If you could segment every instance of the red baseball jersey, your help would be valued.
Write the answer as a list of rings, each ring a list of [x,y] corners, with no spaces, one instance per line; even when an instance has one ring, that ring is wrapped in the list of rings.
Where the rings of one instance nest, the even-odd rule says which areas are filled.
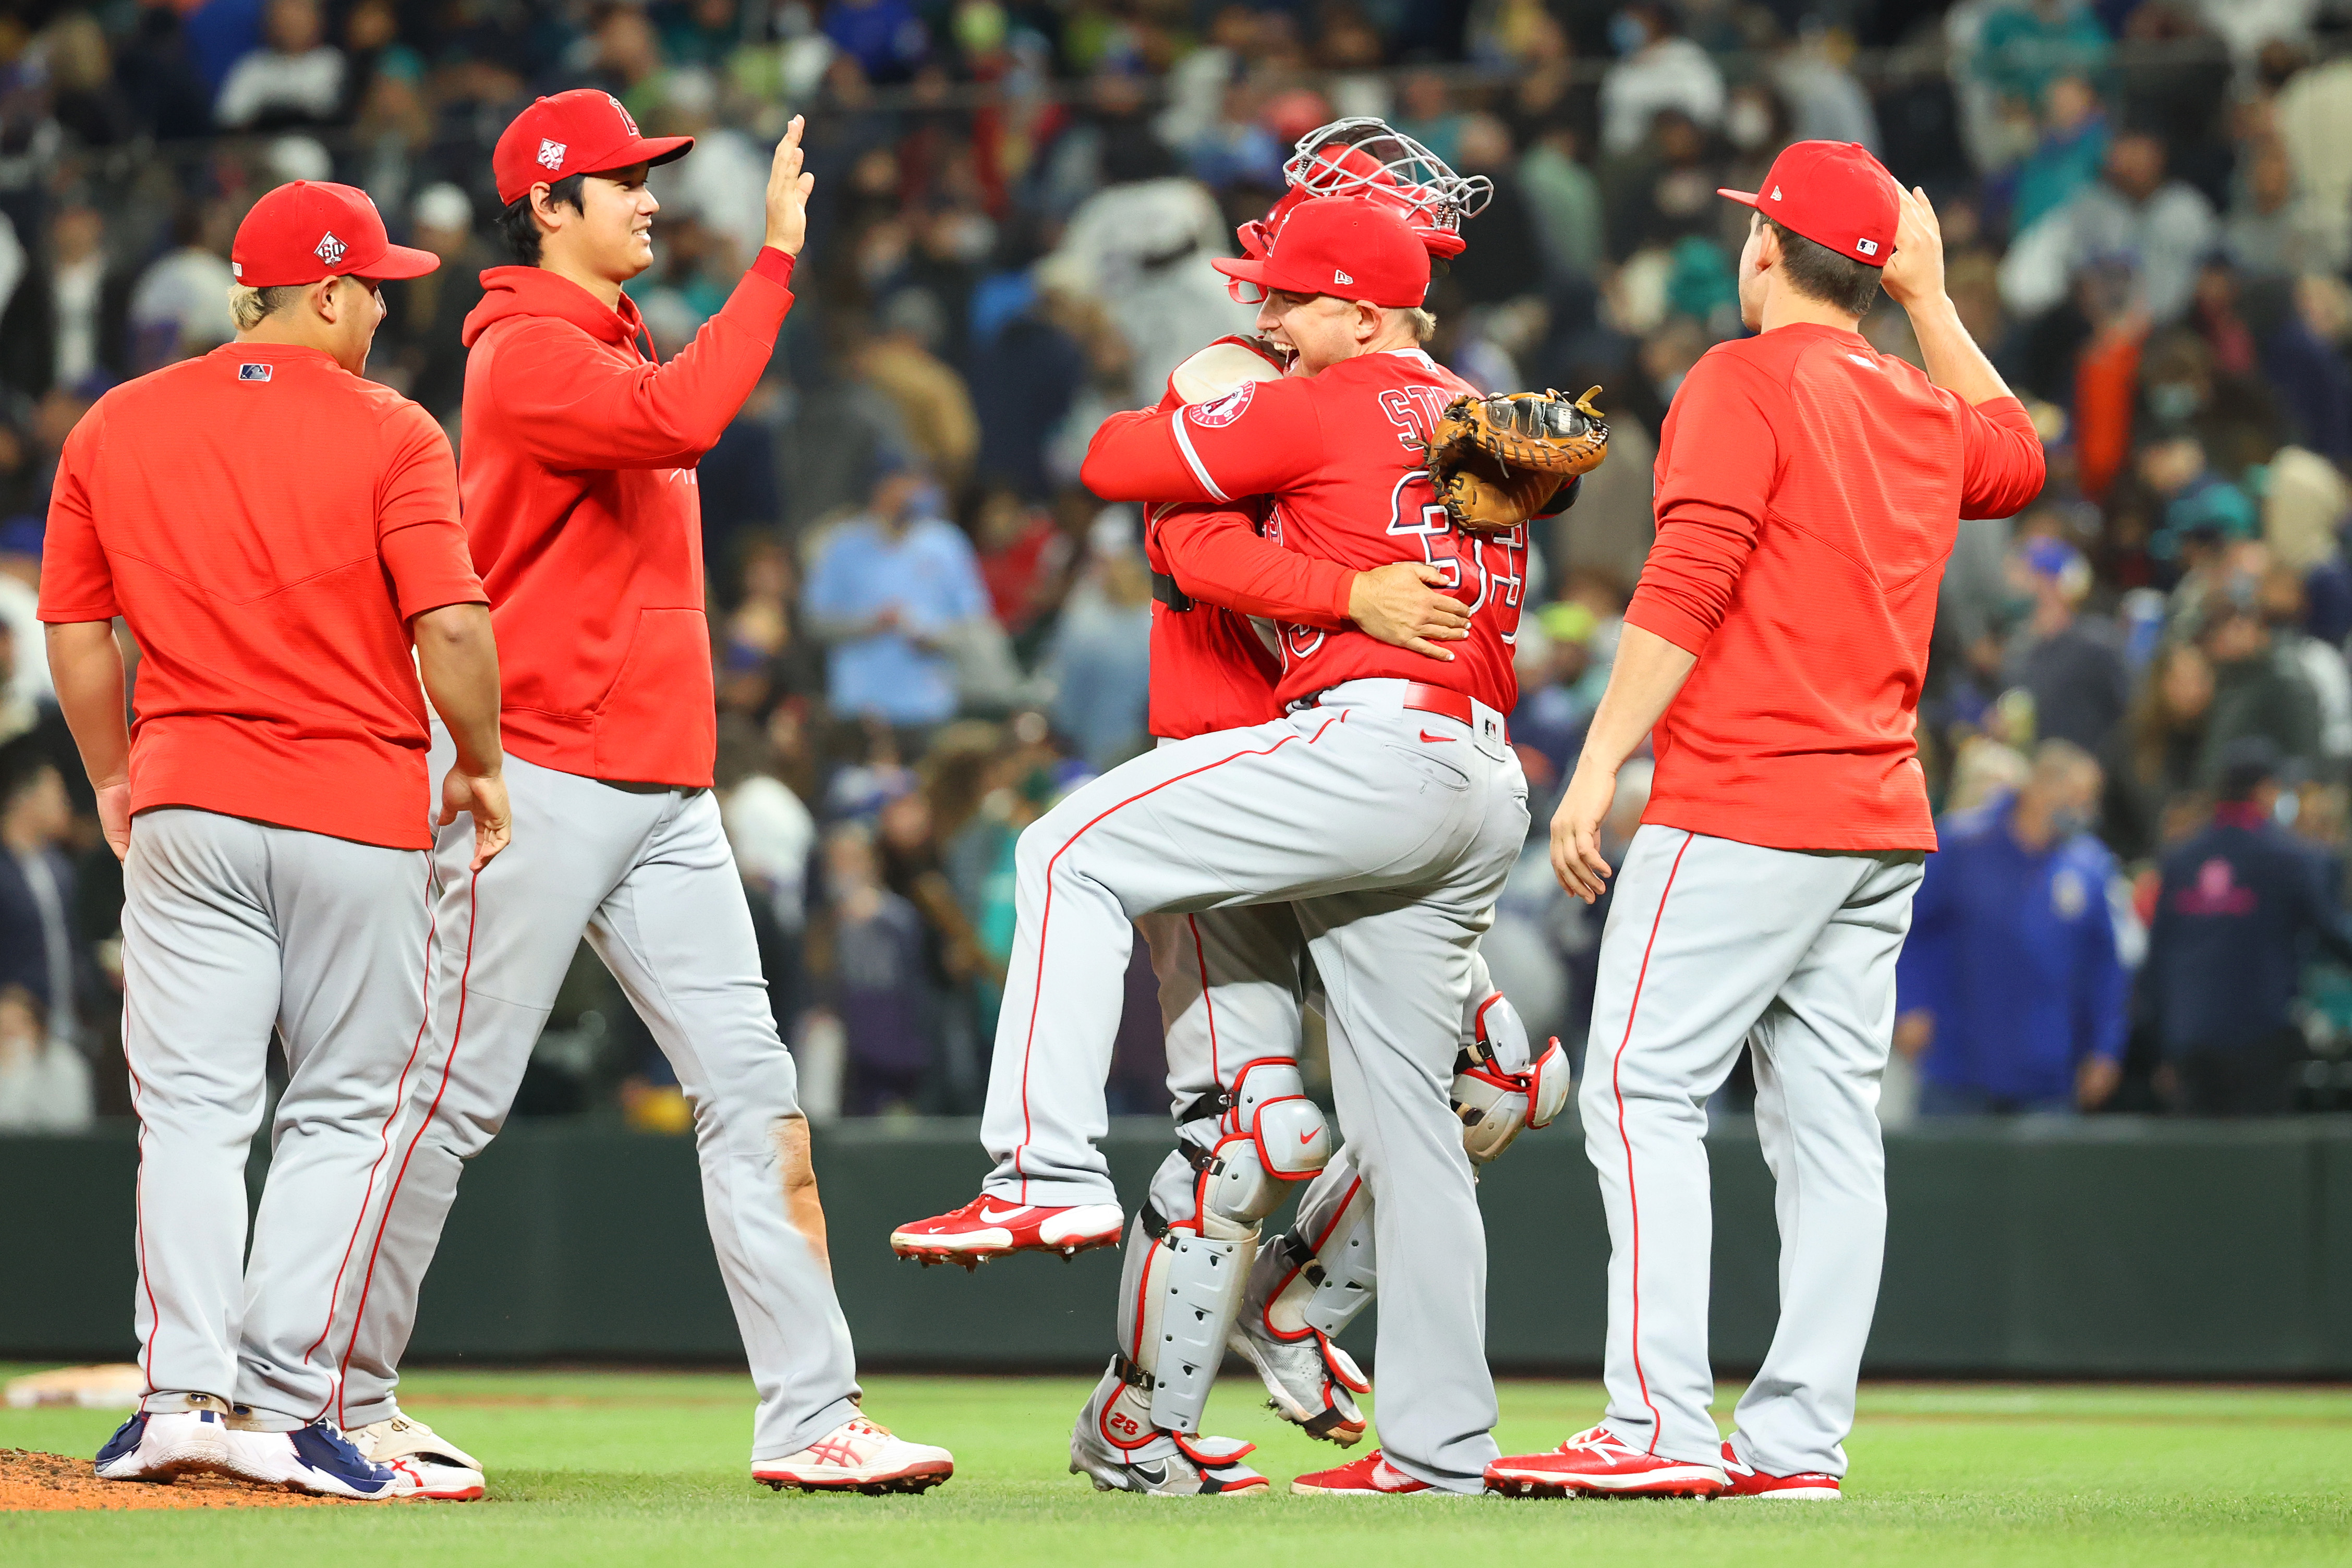
[[[394,849],[429,848],[426,706],[413,658],[408,622],[424,611],[486,599],[468,557],[449,442],[421,406],[350,372],[316,348],[235,342],[130,382],[104,395],[67,437],[50,504],[40,588],[39,618],[53,624],[125,618],[141,648],[130,771],[132,811],[185,806]]]
[[[1508,713],[1517,695],[1512,659],[1525,586],[1527,535],[1469,536],[1452,527],[1422,467],[1422,449],[1447,402],[1474,390],[1417,349],[1363,354],[1313,375],[1246,382],[1223,397],[1173,413],[1144,411],[1113,415],[1096,434],[1081,475],[1087,488],[1107,499],[1217,501],[1263,494],[1272,501],[1265,537],[1301,556],[1348,575],[1403,560],[1426,560],[1446,573],[1445,587],[1472,607],[1470,635],[1444,663],[1386,644],[1353,628],[1287,621],[1278,629],[1282,672],[1276,696],[1285,706],[1339,683],[1364,678],[1400,678],[1444,686]]]
[[[2044,481],[2043,450],[2021,402],[2008,397],[1972,406],[1853,332],[1806,323],[1716,346],[1680,386],[1662,430],[1655,471],[1657,536],[1625,619],[1701,657],[1653,735],[1658,767],[1644,821],[1767,847],[1805,850],[1929,849],[1937,842],[1913,734],[1940,580],[1961,517],[2005,517],[2032,502]]]

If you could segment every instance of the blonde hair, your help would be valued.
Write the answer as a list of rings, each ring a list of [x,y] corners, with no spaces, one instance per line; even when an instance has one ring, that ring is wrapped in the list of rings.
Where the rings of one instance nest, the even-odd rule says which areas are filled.
[[[278,286],[257,287],[233,284],[228,292],[228,300],[234,323],[238,332],[249,331],[299,293],[304,286]]]
[[[1423,308],[1407,308],[1403,312],[1412,329],[1416,342],[1425,344],[1433,339],[1437,328],[1437,322],[1433,313]]]

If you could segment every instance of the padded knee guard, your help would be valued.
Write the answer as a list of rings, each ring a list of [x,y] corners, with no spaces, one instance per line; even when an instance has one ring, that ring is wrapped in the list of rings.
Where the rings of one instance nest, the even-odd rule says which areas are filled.
[[[1255,1265],[1249,1297],[1250,1309],[1262,1314],[1265,1328],[1276,1337],[1290,1341],[1316,1332],[1328,1339],[1339,1335],[1375,1297],[1377,1274],[1371,1192],[1360,1178],[1349,1175],[1346,1180],[1333,1182],[1328,1193],[1310,1193],[1293,1229],[1264,1249]],[[1351,1387],[1359,1387],[1358,1379],[1340,1378]]]
[[[1463,1123],[1465,1151],[1474,1165],[1483,1165],[1498,1156],[1524,1128],[1540,1129],[1558,1117],[1573,1089],[1567,1055],[1555,1037],[1540,1055],[1532,1054],[1523,1021],[1500,992],[1493,992],[1475,1008],[1466,1039],[1457,1057],[1456,1071],[1449,1097],[1454,1113]]]

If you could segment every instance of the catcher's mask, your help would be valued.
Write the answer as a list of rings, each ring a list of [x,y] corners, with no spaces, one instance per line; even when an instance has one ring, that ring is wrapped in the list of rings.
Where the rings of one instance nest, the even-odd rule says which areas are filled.
[[[1236,235],[1247,256],[1263,259],[1285,220],[1303,202],[1328,196],[1357,196],[1372,200],[1402,215],[1438,265],[1460,254],[1465,243],[1458,232],[1461,220],[1482,211],[1493,195],[1493,183],[1484,176],[1461,177],[1423,144],[1374,117],[1350,117],[1331,122],[1300,138],[1284,169],[1287,189],[1265,217],[1241,225]],[[1265,298],[1262,287],[1245,280],[1231,279],[1227,288],[1237,303],[1258,304]]]

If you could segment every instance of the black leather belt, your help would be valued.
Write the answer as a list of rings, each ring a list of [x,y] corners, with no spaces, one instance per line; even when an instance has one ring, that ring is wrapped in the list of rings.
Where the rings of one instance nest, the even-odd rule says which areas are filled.
[[[1154,570],[1151,573],[1152,598],[1177,612],[1189,612],[1194,608],[1197,601],[1182,591],[1172,576]]]

